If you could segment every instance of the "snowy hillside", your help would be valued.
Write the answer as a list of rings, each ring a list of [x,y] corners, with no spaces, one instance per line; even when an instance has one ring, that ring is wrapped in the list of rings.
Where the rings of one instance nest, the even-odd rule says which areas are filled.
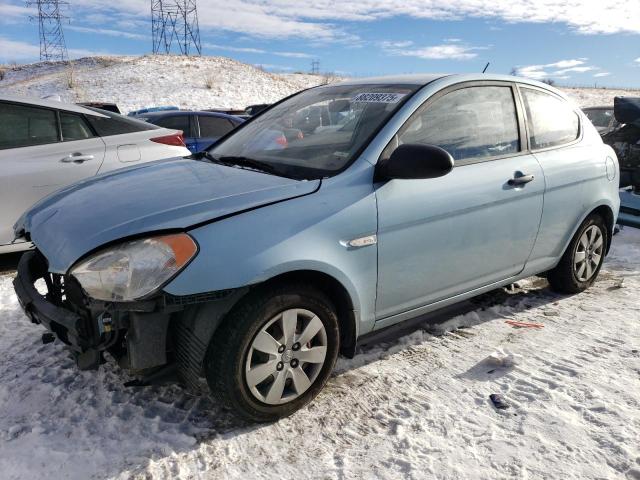
[[[409,479],[413,478],[464,479],[640,479],[640,298],[640,231],[628,228],[614,238],[612,250],[595,285],[582,294],[567,297],[550,292],[544,280],[531,278],[512,289],[497,290],[471,302],[467,312],[439,323],[416,325],[371,341],[351,360],[339,359],[336,372],[317,399],[291,417],[272,424],[249,426],[235,420],[205,397],[192,397],[178,387],[124,388],[126,376],[112,364],[105,364],[99,372],[79,372],[61,344],[42,345],[39,338],[44,329],[31,324],[20,309],[11,285],[12,275],[0,276],[0,477],[7,480],[39,478],[198,479],[212,478]],[[511,408],[496,411],[487,397],[494,392],[503,395]],[[513,328],[506,320],[541,323],[543,328]],[[492,352],[511,351],[515,365],[500,364],[503,357]]]
[[[161,105],[173,105],[186,109],[229,108],[244,108],[249,104],[274,102],[301,89],[336,80],[332,77],[302,74],[273,74],[225,57],[135,56],[88,57],[74,61],[72,70],[66,63],[50,63],[44,62],[6,68],[5,79],[0,81],[0,94],[7,93],[40,97],[59,94],[62,100],[75,102],[88,101],[116,102],[124,112],[140,108]],[[615,95],[640,95],[640,91],[611,90],[588,88],[566,88],[565,91],[583,107],[612,104]]]
[[[155,105],[173,105],[186,109],[229,108],[244,108],[248,105],[258,103],[271,103],[300,90],[333,80],[324,76],[300,74],[272,74],[255,67],[224,57],[203,57],[157,56],[148,55],[139,57],[88,57],[74,61],[72,70],[65,62],[44,62],[14,67],[7,67],[4,80],[0,80],[0,94],[7,93],[40,97],[59,94],[63,101],[79,102],[85,101],[116,102],[124,112]]]
[[[640,97],[640,90],[636,89],[617,89],[595,88],[561,88],[561,90],[575,101],[582,108],[594,106],[612,106],[614,97],[619,96],[629,96]]]

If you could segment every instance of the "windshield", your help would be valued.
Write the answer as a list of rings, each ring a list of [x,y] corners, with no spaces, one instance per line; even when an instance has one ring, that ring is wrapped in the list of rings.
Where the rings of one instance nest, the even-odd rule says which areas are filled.
[[[336,174],[350,164],[372,136],[389,118],[410,95],[418,89],[420,85],[342,85],[318,87],[303,92],[277,105],[253,120],[222,142],[214,145],[208,152],[211,156],[228,161],[236,159],[267,164],[274,173],[297,178],[321,178]]]

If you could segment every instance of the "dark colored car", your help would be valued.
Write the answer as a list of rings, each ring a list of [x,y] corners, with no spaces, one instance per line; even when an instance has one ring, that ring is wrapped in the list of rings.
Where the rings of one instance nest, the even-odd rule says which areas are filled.
[[[217,112],[195,111],[163,111],[137,115],[136,118],[166,128],[170,128],[183,131],[185,144],[192,154],[203,150],[235,128],[244,121],[242,118]]]
[[[601,135],[603,135],[613,130],[619,126],[619,124],[614,115],[614,109],[609,106],[601,106],[597,107],[592,107],[584,108],[583,111]]]
[[[615,97],[613,111],[615,119],[618,123],[617,127],[610,131],[601,133],[602,138],[604,142],[612,147],[617,154],[620,166],[620,187],[626,187],[632,185],[636,191],[640,190],[640,184],[638,184],[640,176],[636,172],[640,172],[640,97]]]
[[[615,97],[613,107],[596,107],[584,109],[585,113],[599,131],[604,142],[612,147],[618,156],[620,168],[620,185],[623,189],[620,193],[621,206],[618,220],[618,224],[640,228],[640,97]]]

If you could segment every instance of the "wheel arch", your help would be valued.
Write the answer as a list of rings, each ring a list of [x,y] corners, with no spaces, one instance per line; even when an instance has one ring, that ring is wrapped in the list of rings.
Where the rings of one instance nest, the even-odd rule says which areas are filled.
[[[225,295],[219,299],[202,303],[189,307],[172,321],[172,337],[176,347],[178,370],[184,382],[196,392],[198,388],[198,378],[203,375],[203,365],[205,354],[209,344],[231,312],[251,295],[278,285],[287,283],[291,284],[300,283],[313,286],[325,294],[334,303],[339,323],[340,339],[340,353],[349,358],[354,357],[358,334],[359,311],[354,308],[355,303],[346,286],[332,275],[316,270],[295,270],[278,274],[260,282],[238,289],[221,292]]]
[[[607,238],[607,243],[605,252],[605,256],[609,252],[612,241],[612,238],[614,226],[614,214],[612,208],[608,205],[602,204],[591,211],[585,218],[586,218],[593,214],[597,214],[601,216],[605,221],[607,228],[608,233]]]
[[[358,316],[354,306],[354,302],[348,290],[338,279],[331,275],[317,270],[306,270],[290,271],[276,275],[252,287],[252,290],[256,288],[270,288],[276,285],[288,283],[303,283],[319,289],[333,302],[337,312],[340,334],[340,353],[350,358],[354,357],[358,330]]]
[[[596,204],[589,209],[580,217],[564,241],[564,244],[561,251],[560,256],[564,253],[569,246],[574,236],[580,227],[587,218],[594,213],[602,216],[606,223],[608,230],[606,252],[605,254],[608,253],[611,243],[614,224],[614,214],[612,205],[607,201],[603,201]]]

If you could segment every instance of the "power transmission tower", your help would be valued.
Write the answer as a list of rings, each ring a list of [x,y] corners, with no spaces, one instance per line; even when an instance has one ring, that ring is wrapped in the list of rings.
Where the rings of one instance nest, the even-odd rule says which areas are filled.
[[[311,74],[318,75],[320,70],[320,64],[319,60],[313,60],[311,63]]]
[[[30,0],[26,2],[26,6],[37,6],[38,10],[38,16],[31,19],[37,18],[39,23],[40,53],[40,61],[68,60],[68,55],[61,23],[61,19],[67,18],[60,13],[60,6],[68,6],[68,2],[56,0]]]
[[[198,56],[201,52],[201,45],[197,12],[196,0],[151,0],[153,54],[171,53],[172,44],[177,42],[180,53],[184,55],[192,54],[194,48]]]

